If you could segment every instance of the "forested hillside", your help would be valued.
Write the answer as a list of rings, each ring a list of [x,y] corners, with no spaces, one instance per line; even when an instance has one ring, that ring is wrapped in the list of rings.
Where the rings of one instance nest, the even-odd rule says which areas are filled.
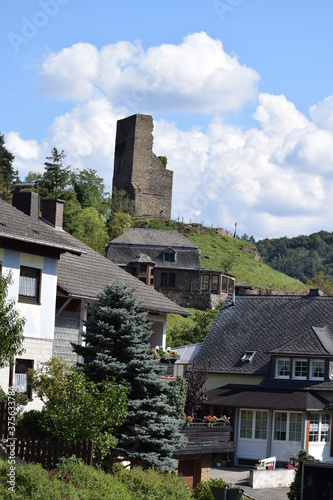
[[[305,283],[309,280],[321,274],[333,284],[333,232],[321,231],[304,237],[304,235],[291,238],[284,237],[276,239],[267,239],[261,240],[256,243],[257,248],[264,262],[274,269],[297,279]]]

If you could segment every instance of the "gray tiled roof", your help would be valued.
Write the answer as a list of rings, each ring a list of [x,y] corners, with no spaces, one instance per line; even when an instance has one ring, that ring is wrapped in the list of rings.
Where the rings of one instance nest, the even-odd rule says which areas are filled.
[[[81,256],[72,255],[68,253],[61,255],[58,267],[58,287],[67,295],[85,298],[86,299],[95,299],[107,284],[112,283],[118,283],[127,284],[129,288],[133,289],[136,297],[142,305],[142,309],[148,311],[158,311],[169,313],[179,314],[183,316],[189,316],[188,312],[164,296],[131,275],[112,262],[90,248],[69,234],[64,232],[64,237],[69,244],[74,244],[84,251]]]
[[[304,410],[322,410],[329,402],[326,398],[312,391],[308,392],[295,390],[291,391],[281,389],[272,391],[267,389],[259,388],[256,386],[242,386],[230,384],[229,385],[211,390],[207,392],[208,399],[206,403],[215,406],[251,408],[262,408],[278,410],[300,411]]]
[[[146,245],[168,247],[174,247],[193,248],[197,249],[197,246],[190,241],[177,231],[173,230],[161,230],[151,229],[133,228],[111,241],[115,243],[136,244],[141,245]]]
[[[245,295],[236,297],[235,306],[230,296],[225,302],[211,328],[197,356],[197,367],[208,367],[208,371],[213,373],[246,374],[268,376],[270,372],[270,353],[305,355],[309,356],[328,357],[332,355],[333,309],[333,297],[313,296],[267,296]],[[256,351],[252,363],[242,363],[241,358],[246,351]]]
[[[73,252],[79,255],[83,251],[77,244],[77,240],[69,241],[63,237],[64,232],[55,229],[40,221],[35,220],[11,205],[0,199],[0,240],[12,240],[30,245],[36,245],[54,249],[59,252],[64,251]]]
[[[145,253],[150,260],[155,263],[157,268],[165,268],[195,270],[200,270],[200,251],[196,246],[176,231],[160,230],[149,230],[137,228],[133,228],[109,243],[107,251],[107,258],[120,265],[125,266],[136,261],[137,257],[140,253]],[[175,250],[176,257],[174,262],[164,261],[164,251],[169,249]]]

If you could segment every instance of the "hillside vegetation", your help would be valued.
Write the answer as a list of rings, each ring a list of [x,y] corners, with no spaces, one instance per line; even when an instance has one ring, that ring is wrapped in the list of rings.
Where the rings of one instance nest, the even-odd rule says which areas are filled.
[[[275,239],[265,239],[257,242],[257,247],[264,262],[274,269],[293,277],[305,283],[319,274],[323,274],[327,280],[333,283],[333,232],[320,231],[307,236],[304,235],[291,238],[284,237]]]
[[[254,244],[244,240],[223,235],[218,233],[216,229],[206,228],[199,225],[179,223],[172,221],[165,221],[149,219],[134,222],[136,227],[148,227],[154,229],[171,229],[180,231],[184,236],[197,245],[201,252],[201,264],[202,268],[213,270],[222,270],[236,276],[236,283],[247,284],[262,291],[290,294],[301,294],[306,292],[306,285],[300,281],[275,270],[260,260],[260,256]]]

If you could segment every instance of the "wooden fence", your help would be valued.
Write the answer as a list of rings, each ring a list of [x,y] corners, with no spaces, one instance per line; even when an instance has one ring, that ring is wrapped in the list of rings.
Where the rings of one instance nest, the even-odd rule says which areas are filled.
[[[0,438],[3,447],[6,451],[7,457],[9,449],[12,457],[13,448],[15,443],[15,458],[19,458],[26,462],[40,463],[44,468],[51,469],[55,468],[61,457],[70,457],[74,455],[88,465],[92,465],[93,453],[93,441],[83,441],[69,444],[59,443],[51,443],[43,441],[16,438],[11,432],[8,433],[8,409],[6,403],[0,403]]]

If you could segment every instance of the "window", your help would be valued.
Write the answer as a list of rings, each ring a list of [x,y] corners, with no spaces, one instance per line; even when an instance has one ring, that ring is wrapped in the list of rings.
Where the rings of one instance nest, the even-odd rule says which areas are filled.
[[[169,287],[175,287],[176,281],[176,274],[174,273],[169,273]]]
[[[29,267],[21,266],[20,270],[19,289],[19,301],[24,302],[39,303],[40,301],[39,293],[40,285],[40,269],[31,268]]]
[[[247,438],[251,439],[252,437],[253,417],[253,411],[251,410],[241,410],[241,414],[240,433],[240,438]]]
[[[229,279],[228,282],[228,292],[231,293],[233,292],[234,288],[234,281],[231,279]]]
[[[267,439],[268,418],[268,414],[267,411],[257,411],[256,413],[255,428],[255,439]]]
[[[263,410],[241,410],[240,417],[240,438],[247,439],[267,439],[268,419],[268,412]]]
[[[163,257],[164,261],[169,262],[175,262],[175,252],[172,250],[170,249],[165,251]]]
[[[27,378],[27,374],[29,369],[33,368],[33,360],[17,359],[16,362],[15,371],[14,388],[15,392],[27,394],[30,400],[32,397],[32,392],[31,387],[28,383]]]
[[[310,413],[309,440],[311,442],[329,442],[330,436],[330,422],[331,418],[330,414]]]
[[[274,422],[274,440],[285,441],[286,441],[287,433],[287,413],[283,412],[277,412],[275,413]]]
[[[140,264],[140,272],[146,272],[147,270],[147,265],[145,264]]]
[[[228,289],[227,287],[228,283],[228,281],[226,277],[222,276],[222,291],[226,293]]]
[[[208,274],[204,274],[203,277],[202,289],[204,290],[208,290],[209,288],[209,284],[210,276]]]
[[[310,363],[310,378],[312,379],[323,380],[324,378],[325,363],[324,360],[311,360]]]
[[[211,286],[211,290],[215,292],[218,292],[219,278],[217,275],[213,275],[212,278]]]
[[[284,441],[301,442],[302,430],[302,413],[290,412],[280,412],[278,411],[274,413],[274,428],[273,439],[279,441]]]
[[[276,378],[289,378],[290,374],[290,359],[286,358],[279,358],[281,359],[277,359],[276,364],[276,375],[275,373]]]
[[[175,287],[176,281],[176,274],[174,273],[161,273],[161,286],[168,287]]]
[[[299,442],[301,441],[302,431],[302,414],[298,413],[290,413],[289,437],[289,441]]]
[[[308,371],[308,363],[307,359],[295,359],[293,363],[293,378],[298,379],[307,379]]]

